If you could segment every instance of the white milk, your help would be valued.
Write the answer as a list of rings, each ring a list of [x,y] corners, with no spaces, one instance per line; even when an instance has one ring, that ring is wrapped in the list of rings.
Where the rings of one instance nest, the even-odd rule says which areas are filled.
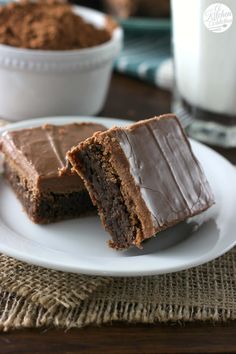
[[[223,113],[227,115],[236,115],[236,0],[222,0],[218,2],[227,6],[232,10],[233,19],[229,17],[230,24],[224,27],[230,26],[223,32],[214,32],[206,27],[211,22],[204,23],[204,12],[208,6],[218,1],[206,0],[172,0],[173,34],[173,43],[175,59],[175,73],[177,88],[182,98],[192,105],[202,109],[216,113]],[[211,14],[213,20],[217,20],[217,15],[220,22],[224,18],[231,14],[225,13],[221,14],[220,12],[214,13],[214,8]],[[207,13],[206,18],[211,21]]]

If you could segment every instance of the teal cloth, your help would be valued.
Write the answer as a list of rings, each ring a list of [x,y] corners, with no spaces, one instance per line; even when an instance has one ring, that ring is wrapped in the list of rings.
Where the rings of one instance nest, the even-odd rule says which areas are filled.
[[[156,85],[162,88],[171,89],[173,81],[173,69],[171,51],[171,35],[170,26],[167,21],[163,29],[163,23],[158,22],[158,20],[149,22],[147,19],[145,24],[140,21],[136,21],[135,23],[128,23],[129,19],[124,26],[124,45],[123,50],[115,62],[115,71],[132,76]],[[136,25],[134,29],[134,24]]]

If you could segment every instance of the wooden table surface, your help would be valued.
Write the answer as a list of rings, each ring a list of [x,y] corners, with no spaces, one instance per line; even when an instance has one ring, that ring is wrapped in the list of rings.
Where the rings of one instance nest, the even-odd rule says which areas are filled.
[[[102,327],[89,327],[81,329],[74,329],[67,332],[53,329],[48,330],[38,329],[17,331],[0,334],[0,354],[7,353],[17,354],[22,353],[44,353],[48,354],[59,353],[67,353],[104,354],[108,353],[115,354],[145,354],[164,353],[168,354],[179,353],[236,353],[236,321],[225,324],[215,325],[208,323],[137,325],[116,324]],[[108,97],[102,116],[122,118],[137,120],[168,112],[170,111],[170,94],[135,80],[122,76],[114,75]],[[236,149],[225,150],[217,148],[217,150],[236,164]]]

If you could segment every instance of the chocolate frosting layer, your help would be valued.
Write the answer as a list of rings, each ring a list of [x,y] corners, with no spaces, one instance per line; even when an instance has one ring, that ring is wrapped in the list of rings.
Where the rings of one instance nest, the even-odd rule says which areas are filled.
[[[48,124],[40,127],[6,132],[3,136],[1,140],[2,149],[7,158],[13,161],[28,180],[32,181],[33,184],[42,191],[67,192],[77,190],[84,189],[83,182],[77,174],[72,172],[66,159],[66,153],[71,148],[92,135],[97,131],[102,131],[107,128],[99,124],[87,123],[74,123],[61,126]]]
[[[165,115],[137,123],[129,128],[116,130],[116,137],[130,165],[130,172],[134,179],[136,184],[140,189],[142,197],[151,215],[157,229],[161,229],[195,214],[206,209],[214,203],[214,198],[212,192],[204,174],[194,154],[179,122],[174,115]]]

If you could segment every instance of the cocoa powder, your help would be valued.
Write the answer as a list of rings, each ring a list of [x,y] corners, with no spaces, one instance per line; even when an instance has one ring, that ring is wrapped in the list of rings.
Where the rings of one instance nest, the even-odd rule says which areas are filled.
[[[11,3],[4,6],[0,6],[0,43],[16,47],[47,50],[66,50],[86,48],[101,44],[107,41],[111,38],[109,31],[105,29],[99,29],[92,25],[84,21],[81,17],[74,13],[73,8],[69,4],[53,1],[27,2],[23,2]]]

